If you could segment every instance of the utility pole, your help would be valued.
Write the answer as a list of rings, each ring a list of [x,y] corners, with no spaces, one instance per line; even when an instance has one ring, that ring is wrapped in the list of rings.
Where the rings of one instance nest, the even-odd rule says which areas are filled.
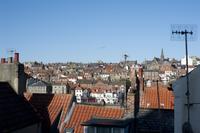
[[[177,39],[179,40],[184,40],[185,42],[185,46],[186,62],[186,86],[187,90],[185,94],[187,98],[187,123],[190,124],[190,92],[189,83],[188,66],[188,45],[187,40],[188,42],[188,38],[189,36],[189,40],[194,40],[194,38],[196,26],[192,25],[172,25],[172,39],[177,40]],[[175,37],[176,39],[174,39]]]

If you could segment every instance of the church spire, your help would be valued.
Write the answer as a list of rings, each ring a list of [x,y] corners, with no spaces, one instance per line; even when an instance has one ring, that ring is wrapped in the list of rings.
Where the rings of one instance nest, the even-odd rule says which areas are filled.
[[[160,59],[162,61],[164,61],[164,54],[163,49],[162,47]]]

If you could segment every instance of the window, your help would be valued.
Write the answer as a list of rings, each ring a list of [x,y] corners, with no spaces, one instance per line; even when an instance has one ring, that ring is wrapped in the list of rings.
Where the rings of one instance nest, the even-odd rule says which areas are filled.
[[[102,127],[97,127],[97,133],[111,133],[111,128],[108,128],[104,127],[106,128]]]
[[[121,133],[121,130],[123,129],[119,128],[113,128],[113,133]]]
[[[87,129],[87,133],[95,133],[95,127],[88,127]]]

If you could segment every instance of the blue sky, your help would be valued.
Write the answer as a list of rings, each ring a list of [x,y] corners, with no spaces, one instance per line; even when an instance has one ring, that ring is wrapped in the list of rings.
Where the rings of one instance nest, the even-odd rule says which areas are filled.
[[[162,47],[164,50],[165,56],[172,58],[173,57],[179,59],[185,55],[184,42],[170,40],[170,24],[196,24],[199,28],[200,24],[200,4],[199,0],[135,0],[51,0],[0,0],[0,56],[4,57],[8,56],[7,49],[14,49],[20,53],[21,62],[28,61],[59,62],[75,61],[78,62],[95,62],[99,60],[107,62],[120,62],[123,58],[123,54],[126,53],[130,56],[128,60],[137,60],[142,61],[146,59],[151,59],[155,56],[159,57]],[[192,55],[200,56],[200,43],[198,38],[197,40],[189,43],[189,54]]]

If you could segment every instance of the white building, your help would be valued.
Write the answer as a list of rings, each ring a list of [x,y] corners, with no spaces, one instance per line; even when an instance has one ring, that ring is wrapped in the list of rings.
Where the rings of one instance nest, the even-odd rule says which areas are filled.
[[[200,58],[196,57],[197,56],[193,56],[189,57],[188,55],[188,65],[191,66],[196,66],[200,64]],[[186,55],[185,57],[181,59],[181,65],[186,65]]]
[[[163,74],[159,74],[159,76],[161,80],[165,85],[166,82],[166,84],[171,80],[175,79],[176,75],[177,75],[176,72],[170,71],[165,71],[165,73]]]
[[[76,87],[75,89],[75,93],[76,101],[77,103],[81,103],[81,98],[83,95],[83,89],[79,87]]]
[[[189,66],[193,66],[193,59],[192,58],[188,56],[188,64]],[[181,65],[186,65],[186,55],[185,57],[181,59]]]
[[[82,102],[82,98],[88,98],[89,96],[89,91],[86,89],[84,89],[80,87],[76,87],[75,89],[75,93],[76,101],[77,103],[81,103]]]
[[[68,81],[72,82],[72,83],[76,84],[77,80],[76,78],[68,78]]]
[[[36,79],[36,81],[27,85],[27,92],[34,93],[44,93],[44,94],[48,93],[52,93],[52,86],[49,84],[45,82],[40,80],[38,82]]]
[[[100,74],[99,77],[103,80],[108,80],[108,79],[110,75],[108,74]]]
[[[96,98],[96,99],[99,104],[103,99],[104,101],[105,94],[103,92],[99,92],[97,91],[95,92],[91,92],[90,96]]]
[[[175,103],[174,113],[175,113],[174,117],[175,121],[174,120],[175,126],[175,133],[181,133],[183,124],[186,122],[188,117],[187,112],[187,105],[186,107],[187,102],[187,98],[185,94],[187,90],[186,77],[181,77],[181,78],[174,82],[172,87],[173,87],[174,92],[175,96],[175,100],[174,105]],[[198,67],[189,73],[189,80],[190,98],[190,104],[192,105],[190,108],[190,122],[192,129],[194,133],[200,133],[200,128],[199,123],[200,125],[200,119],[199,115],[200,111],[200,87],[199,89],[200,83],[199,81],[200,77],[200,66],[198,66]]]
[[[105,92],[100,91],[102,92],[98,91],[94,91],[96,92],[91,92],[90,96],[96,98],[97,102],[100,103],[103,101],[107,104],[116,104],[118,101],[118,97],[117,93],[113,92],[109,92],[103,91]]]
[[[83,76],[77,76],[78,81],[79,80],[82,80],[83,78]]]
[[[52,87],[52,93],[60,94],[64,94],[69,93],[70,88],[67,88],[67,85],[63,84],[53,84]]]
[[[116,93],[112,92],[106,92],[105,94],[105,98],[104,99],[105,103],[110,104],[116,104],[118,101],[118,95]]]

